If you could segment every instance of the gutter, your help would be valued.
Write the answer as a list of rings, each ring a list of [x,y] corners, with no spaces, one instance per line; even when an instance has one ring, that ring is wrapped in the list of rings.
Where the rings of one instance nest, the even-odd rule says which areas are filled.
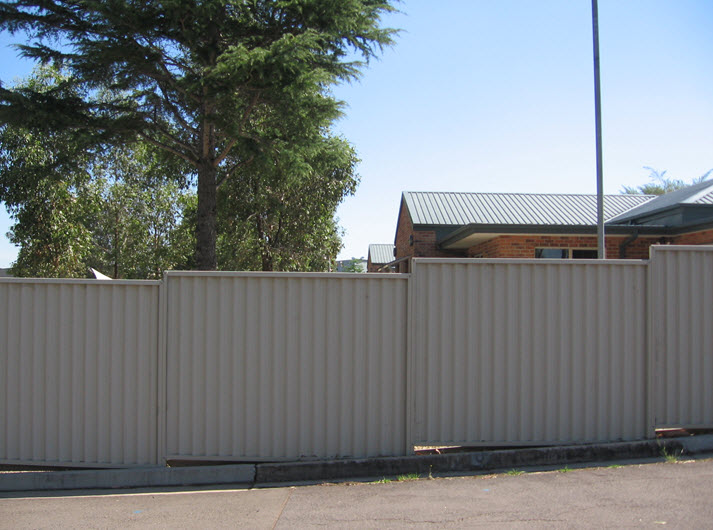
[[[626,259],[626,248],[637,239],[639,235],[638,230],[635,230],[632,234],[623,241],[619,246],[619,259]]]

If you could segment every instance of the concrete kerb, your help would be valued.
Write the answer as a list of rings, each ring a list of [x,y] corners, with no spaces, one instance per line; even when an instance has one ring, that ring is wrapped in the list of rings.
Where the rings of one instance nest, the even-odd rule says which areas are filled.
[[[224,465],[170,468],[166,467],[146,467],[142,468],[64,471],[0,473],[0,491],[33,491],[129,488],[224,484],[253,484],[255,479],[255,464],[240,464],[238,465]]]
[[[164,467],[70,471],[5,473],[0,474],[0,491],[25,491],[215,485],[219,484],[266,485],[286,483],[389,477],[408,474],[418,475],[472,473],[519,468],[550,466],[658,457],[665,453],[685,456],[713,452],[713,435],[701,435],[692,437],[626,442],[454,453],[450,454],[339,460],[225,465],[169,468]]]
[[[427,476],[432,473],[449,474],[480,472],[518,468],[574,464],[579,463],[661,457],[664,450],[670,454],[690,455],[713,452],[713,435],[658,440],[515,449],[457,453],[450,454],[311,462],[275,463],[256,464],[256,484],[275,484],[283,482],[300,482],[357,478],[384,477],[412,474]]]

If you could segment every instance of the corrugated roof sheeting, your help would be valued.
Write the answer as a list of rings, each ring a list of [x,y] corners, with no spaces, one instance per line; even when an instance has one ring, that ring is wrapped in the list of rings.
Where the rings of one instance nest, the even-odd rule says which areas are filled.
[[[684,204],[713,204],[713,181],[705,181],[694,185],[658,196],[631,210],[622,212],[614,221],[618,222],[625,221],[662,211]]]
[[[698,198],[695,202],[695,204],[713,204],[713,191],[710,192]]]
[[[394,260],[394,250],[395,246],[392,244],[370,244],[368,252],[372,264],[385,264]]]
[[[414,224],[433,225],[500,224],[550,225],[596,225],[596,195],[534,194],[436,192],[403,192]],[[609,195],[604,197],[605,205],[605,220],[610,219],[650,200],[654,197],[639,195]]]

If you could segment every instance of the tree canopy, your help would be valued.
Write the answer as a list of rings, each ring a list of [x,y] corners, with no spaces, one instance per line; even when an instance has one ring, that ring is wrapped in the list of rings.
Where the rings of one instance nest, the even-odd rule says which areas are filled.
[[[159,278],[167,268],[183,268],[189,262],[191,237],[183,228],[184,213],[190,210],[195,195],[167,175],[182,174],[173,162],[150,145],[141,144],[90,151],[78,150],[71,137],[60,133],[52,135],[37,134],[23,127],[4,125],[0,127],[0,195],[15,222],[8,235],[11,241],[21,247],[11,272],[17,276],[67,277],[86,277],[90,266],[116,278]],[[71,163],[58,163],[70,155],[76,155]]]
[[[707,179],[713,170],[709,170],[699,177],[695,178],[688,182],[680,179],[671,178],[666,175],[667,171],[659,171],[650,167],[643,167],[650,172],[649,176],[650,182],[646,184],[635,187],[624,186],[621,193],[627,194],[648,195],[661,195],[702,182]]]
[[[68,75],[52,90],[37,90],[32,86],[10,89],[0,87],[0,123],[18,125],[47,134],[61,132],[85,150],[91,145],[118,145],[139,139],[190,165],[197,178],[197,203],[195,211],[196,268],[215,269],[217,264],[218,189],[261,158],[274,158],[281,145],[305,145],[296,140],[319,135],[329,142],[328,125],[339,115],[341,106],[328,91],[334,83],[355,79],[365,63],[393,41],[394,30],[380,27],[381,15],[393,10],[392,0],[190,0],[136,3],[125,0],[43,1],[18,0],[0,3],[0,28],[29,38],[20,48],[24,56],[60,65]],[[295,164],[308,168],[303,174],[322,174],[311,149],[290,149]]]

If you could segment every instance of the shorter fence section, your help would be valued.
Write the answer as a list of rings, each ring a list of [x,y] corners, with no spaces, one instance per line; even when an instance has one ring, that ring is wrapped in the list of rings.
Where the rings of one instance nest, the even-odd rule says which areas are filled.
[[[415,444],[491,445],[538,444],[642,439],[651,433],[646,420],[646,262],[422,259],[414,261],[413,274],[414,433]]]
[[[652,258],[650,266],[650,294],[652,350],[653,371],[655,375],[652,396],[657,427],[713,428],[713,252],[711,247],[689,246],[652,246]]]
[[[406,430],[406,408],[407,276],[387,274],[199,273],[169,272],[165,277],[167,313],[167,458],[192,458],[253,460],[400,455],[409,451]]]
[[[159,282],[105,282],[74,280],[35,280],[1,279],[0,285],[0,461],[7,463],[34,463],[64,465],[141,465],[158,463],[157,442],[157,375]]]

